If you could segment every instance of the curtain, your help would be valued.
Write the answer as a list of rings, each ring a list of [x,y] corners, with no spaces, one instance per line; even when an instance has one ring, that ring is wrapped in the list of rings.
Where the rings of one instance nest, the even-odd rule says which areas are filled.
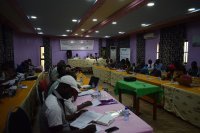
[[[164,65],[166,66],[173,62],[176,62],[183,63],[183,49],[185,37],[185,26],[183,25],[178,25],[178,26],[167,28],[161,29],[160,34],[160,55],[159,57]]]
[[[143,36],[143,34],[140,34],[136,35],[137,40],[136,38],[136,49],[137,47],[136,51],[137,55],[136,61],[137,59],[137,64],[145,63],[145,40]]]
[[[13,39],[13,33],[12,29],[9,28],[3,25],[0,25],[0,64],[7,63],[8,63],[10,67],[14,67],[14,54]]]

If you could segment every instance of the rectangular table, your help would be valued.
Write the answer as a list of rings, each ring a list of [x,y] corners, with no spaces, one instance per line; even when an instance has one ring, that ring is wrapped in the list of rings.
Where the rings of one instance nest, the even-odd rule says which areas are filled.
[[[132,94],[134,97],[134,102],[133,100],[134,105],[133,105],[136,109],[136,113],[138,116],[139,112],[139,99],[140,97],[152,94],[153,96],[153,119],[156,120],[157,104],[157,97],[161,90],[159,86],[154,85],[139,81],[129,82],[122,80],[121,80],[117,82],[115,86],[115,90],[114,90],[116,94],[119,94],[119,101],[122,102],[122,99],[121,94],[123,93]]]
[[[41,74],[35,74],[39,77],[38,78],[37,80],[23,81],[20,83],[27,86],[27,88],[25,89],[17,89],[16,94],[12,97],[8,97],[10,96],[0,99],[0,133],[2,133],[4,130],[8,116],[9,112],[15,107],[22,107],[25,111],[30,119],[33,118],[34,113],[36,105],[37,99],[36,87],[40,79],[43,78],[43,73],[39,73]]]
[[[114,126],[116,126],[120,129],[114,132],[117,133],[152,133],[153,131],[152,127],[145,122],[136,115],[130,111],[129,120],[125,122],[123,116],[118,116],[120,117],[115,118],[115,120],[111,125],[107,126],[97,125],[99,126],[103,129],[100,133],[105,132],[104,130]],[[93,111],[104,114],[106,112],[112,111],[116,111],[126,108],[122,104],[118,102],[117,104],[106,105],[102,106],[95,106],[97,107],[90,106],[84,109],[86,109],[92,111]],[[78,105],[86,101],[91,100],[92,100],[92,97],[89,95],[86,96],[78,97],[75,103],[77,105]],[[104,91],[101,91],[101,95],[109,99],[113,99],[116,100],[111,95]]]

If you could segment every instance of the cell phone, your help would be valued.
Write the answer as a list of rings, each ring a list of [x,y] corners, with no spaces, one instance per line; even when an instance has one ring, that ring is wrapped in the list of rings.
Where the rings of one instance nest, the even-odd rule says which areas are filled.
[[[105,130],[106,133],[110,133],[114,131],[119,130],[119,128],[115,126],[110,128],[109,128]]]

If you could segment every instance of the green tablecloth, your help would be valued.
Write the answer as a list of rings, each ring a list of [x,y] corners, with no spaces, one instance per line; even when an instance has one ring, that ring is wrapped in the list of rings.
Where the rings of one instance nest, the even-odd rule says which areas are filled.
[[[121,80],[117,82],[115,86],[114,93],[115,91],[115,95],[116,93],[117,95],[120,88],[123,92],[124,93],[129,93],[133,92],[139,97],[151,94],[158,93],[162,91],[160,87],[155,85],[150,84],[143,82],[139,81],[129,82],[123,81],[125,80]]]

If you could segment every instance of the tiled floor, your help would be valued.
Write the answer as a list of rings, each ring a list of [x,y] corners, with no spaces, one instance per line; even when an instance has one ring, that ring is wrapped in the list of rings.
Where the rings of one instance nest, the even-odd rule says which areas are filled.
[[[200,133],[200,128],[197,127],[192,125],[189,123],[184,121],[172,114],[160,108],[157,111],[157,120],[153,120],[152,117],[152,105],[144,101],[140,100],[140,113],[141,113],[139,117],[145,121],[150,125],[153,127],[155,133]],[[124,94],[125,95],[122,95],[123,100],[123,104],[127,106],[132,106],[132,96]],[[33,126],[33,133],[39,133],[39,129],[38,114],[36,117],[36,120]],[[108,91],[111,95],[117,99],[118,99],[118,96],[115,95],[113,90],[115,89],[113,87],[108,85]]]

